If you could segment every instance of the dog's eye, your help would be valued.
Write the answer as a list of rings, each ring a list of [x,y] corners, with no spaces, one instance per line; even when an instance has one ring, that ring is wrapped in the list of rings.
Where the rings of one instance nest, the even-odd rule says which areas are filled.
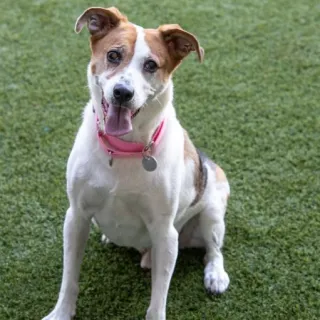
[[[150,73],[154,73],[158,68],[158,67],[157,63],[153,60],[149,59],[151,60],[147,60],[144,64],[144,70]]]
[[[107,59],[109,62],[117,64],[120,63],[122,57],[120,52],[113,50],[112,50],[107,53]]]

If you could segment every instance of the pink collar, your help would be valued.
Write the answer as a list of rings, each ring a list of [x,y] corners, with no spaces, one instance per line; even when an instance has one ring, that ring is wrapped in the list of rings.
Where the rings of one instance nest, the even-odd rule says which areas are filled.
[[[133,142],[129,142],[125,141],[113,136],[108,135],[98,129],[98,137],[100,144],[106,153],[107,153],[112,157],[143,157],[146,152],[150,154],[159,143],[163,135],[165,127],[166,122],[164,118],[157,128],[154,133],[150,142],[146,145],[139,143]]]

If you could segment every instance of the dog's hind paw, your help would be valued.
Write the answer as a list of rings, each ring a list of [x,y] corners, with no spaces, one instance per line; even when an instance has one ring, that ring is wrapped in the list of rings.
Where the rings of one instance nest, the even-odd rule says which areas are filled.
[[[50,314],[43,318],[42,320],[71,320],[73,316],[67,312],[61,312],[53,310]]]
[[[142,253],[141,261],[140,264],[141,268],[146,269],[151,269],[152,262],[151,259],[151,250],[149,249]]]
[[[228,288],[230,280],[228,275],[223,268],[219,268],[214,266],[212,262],[209,262],[206,267],[205,270],[204,285],[208,292],[212,294],[220,294],[222,293]]]
[[[107,238],[107,236],[103,234],[101,238],[101,240],[102,244],[104,244],[106,245],[112,242]]]

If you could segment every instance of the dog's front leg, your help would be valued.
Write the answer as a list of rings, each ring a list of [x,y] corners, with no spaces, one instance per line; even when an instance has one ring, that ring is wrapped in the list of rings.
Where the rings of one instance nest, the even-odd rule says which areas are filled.
[[[174,227],[173,222],[169,217],[162,217],[160,221],[155,222],[149,227],[149,231],[152,242],[152,292],[150,305],[148,309],[146,319],[149,320],[166,320],[166,303],[169,286],[176,262],[178,251],[178,233]]]
[[[82,213],[69,207],[66,214],[63,233],[64,243],[63,274],[62,282],[60,290],[58,302],[52,312],[42,320],[70,320],[75,314],[77,295],[78,297],[78,280],[80,271],[80,267],[84,252],[86,241],[87,241],[90,227],[90,218],[85,217]]]

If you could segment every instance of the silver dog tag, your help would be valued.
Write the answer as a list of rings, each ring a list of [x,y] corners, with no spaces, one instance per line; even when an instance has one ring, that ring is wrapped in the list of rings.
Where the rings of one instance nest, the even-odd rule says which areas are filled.
[[[155,171],[157,167],[157,162],[155,158],[151,156],[146,156],[145,154],[142,159],[142,165],[145,170],[149,172]]]

